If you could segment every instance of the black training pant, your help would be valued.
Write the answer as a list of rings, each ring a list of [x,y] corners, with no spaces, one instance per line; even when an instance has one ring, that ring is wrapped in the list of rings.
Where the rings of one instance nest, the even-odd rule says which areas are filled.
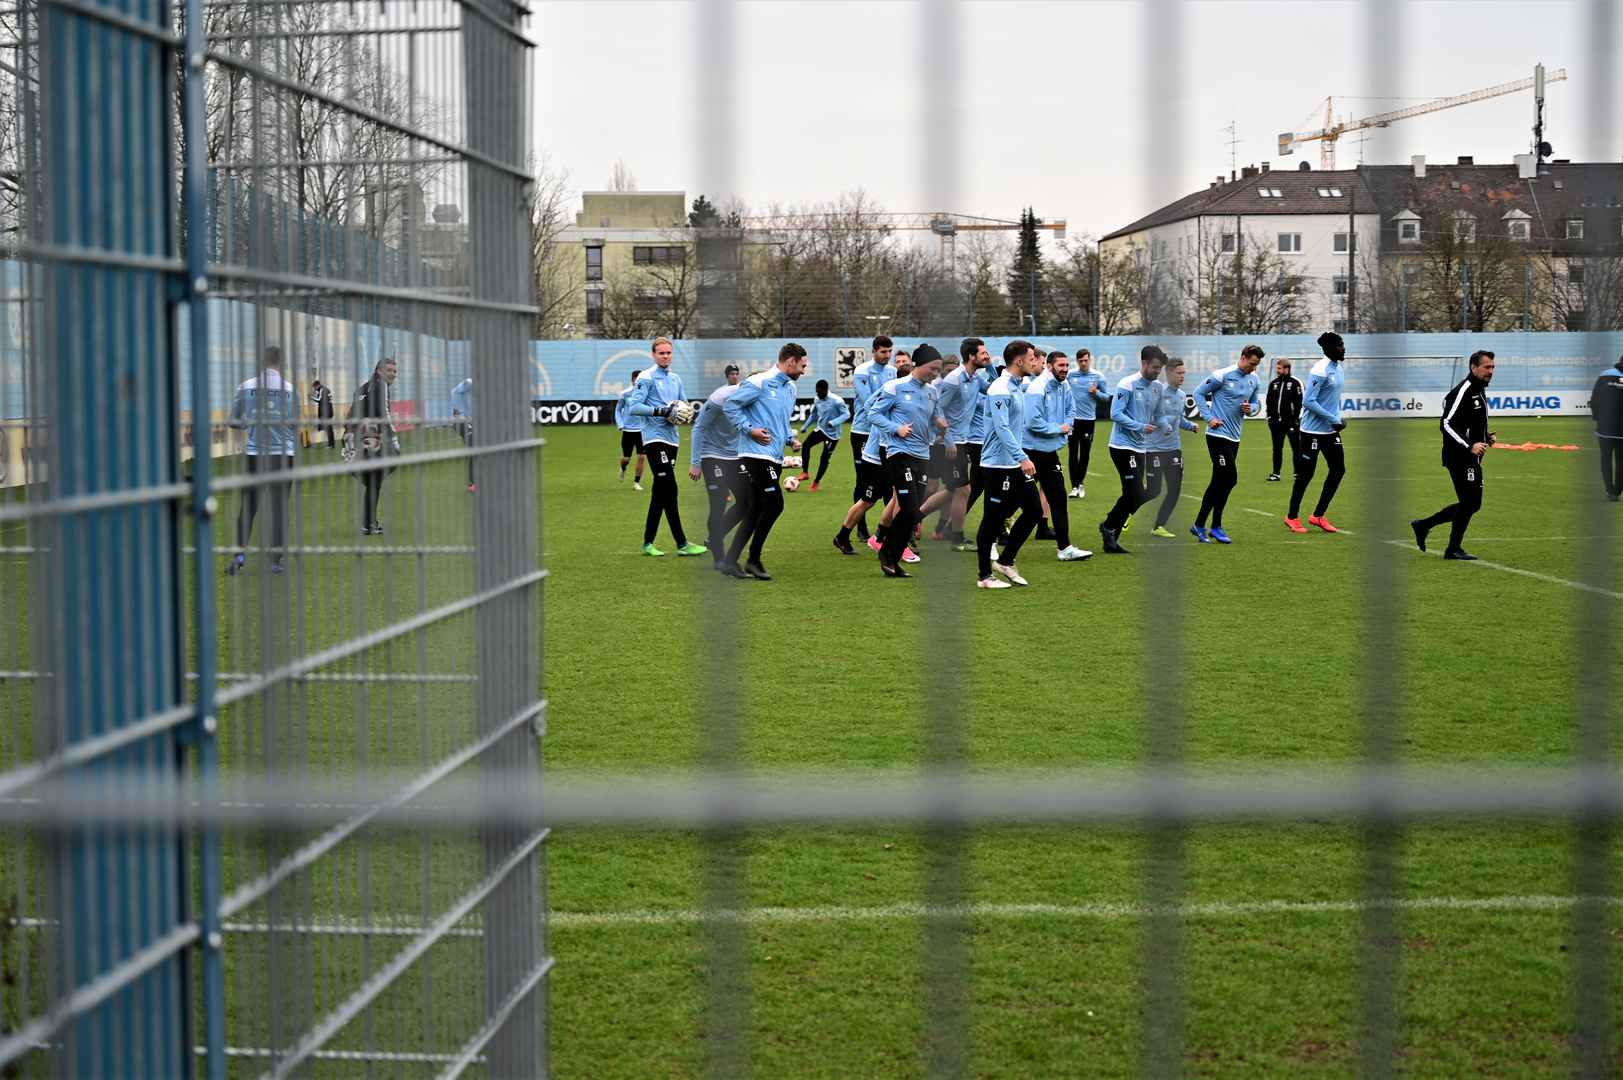
[[[1221,528],[1223,523],[1223,512],[1229,497],[1238,480],[1236,459],[1239,446],[1237,442],[1208,434],[1206,438],[1209,455],[1212,463],[1212,475],[1204,495],[1195,524],[1204,528],[1209,516],[1212,527]]]
[[[1068,493],[1065,486],[1065,474],[1059,459],[1058,451],[1043,451],[1026,448],[1025,452],[1037,469],[1035,478],[1048,502],[1052,528],[1056,534],[1056,542],[1059,549],[1063,550],[1070,545],[1068,518]]]
[[[741,522],[751,493],[749,482],[738,459],[721,459],[706,457],[701,459],[701,472],[707,491],[709,510],[707,521],[707,545],[716,561],[724,557],[726,535]],[[728,506],[728,495],[733,496],[733,506]]]
[[[1299,451],[1288,516],[1292,520],[1298,519],[1302,499],[1315,474],[1318,457],[1322,453],[1328,465],[1328,474],[1313,516],[1322,517],[1326,512],[1345,473],[1343,445],[1339,433],[1325,434],[1301,432],[1299,438]]]
[[[1159,457],[1165,477],[1165,496],[1158,511],[1155,527],[1163,528],[1176,509],[1176,505],[1181,495],[1184,467],[1181,451],[1159,451]]]
[[[781,464],[757,457],[742,457],[739,461],[748,484],[747,503],[728,551],[727,561],[736,565],[747,541],[749,545],[749,561],[759,562],[764,542],[785,506],[780,479]]]
[[[1601,472],[1606,492],[1609,497],[1623,492],[1623,438],[1598,436],[1601,459]]]
[[[1072,487],[1084,486],[1092,447],[1096,420],[1077,418],[1072,420],[1072,429],[1068,441],[1068,464]]]
[[[1481,508],[1483,496],[1483,472],[1480,461],[1473,455],[1463,453],[1457,456],[1450,454],[1443,463],[1449,472],[1456,494],[1456,502],[1423,520],[1422,525],[1428,530],[1447,522],[1453,523],[1447,550],[1460,550],[1464,536],[1473,515]]]
[[[976,533],[979,573],[984,578],[992,574],[991,548],[1002,529],[1004,521],[1018,512],[1019,517],[1010,530],[1010,539],[998,556],[1003,565],[1013,565],[1024,542],[1035,528],[1041,516],[1041,507],[1036,478],[1027,476],[1017,468],[980,468],[985,487],[986,507]]]
[[[1162,479],[1159,471],[1149,469],[1149,458],[1145,452],[1113,447],[1109,448],[1112,461],[1120,477],[1122,493],[1103,522],[1105,528],[1112,531],[1119,530],[1141,505],[1154,500],[1160,494]]]
[[[812,448],[819,443],[823,443],[823,449],[817,473],[814,479],[814,483],[820,483],[829,465],[832,454],[838,442],[837,438],[831,441],[821,430],[814,430],[802,447],[803,463],[802,472],[810,471],[804,467],[809,463]]]
[[[363,528],[371,528],[378,525],[378,507],[382,488],[388,471],[385,467],[359,473],[363,488]]]
[[[679,507],[679,489],[675,472],[677,446],[657,441],[643,444],[653,475],[650,503],[645,526],[645,544],[652,543],[656,537],[662,513],[667,520],[674,542],[679,546],[685,544],[687,539],[681,522]]]
[[[1288,439],[1291,449],[1291,456],[1294,470],[1299,451],[1300,434],[1297,428],[1292,425],[1270,420],[1269,427],[1272,443],[1272,464],[1271,475],[1281,475],[1283,443]]]
[[[243,488],[236,532],[237,546],[247,548],[252,531],[252,527],[262,495],[267,501],[270,535],[269,549],[273,554],[273,561],[279,564],[285,552],[291,482],[278,482],[261,485],[253,485]],[[294,463],[293,455],[274,454],[270,455],[246,455],[247,471],[250,475],[277,473],[292,470]]]
[[[472,448],[474,444],[473,424],[465,420],[460,420],[454,425],[458,435],[467,447]],[[474,459],[470,456],[467,460],[467,483],[469,487],[474,487]]]
[[[923,459],[899,452],[886,455],[885,467],[898,501],[897,512],[889,529],[880,553],[881,560],[888,565],[898,565],[915,528],[921,521],[920,506],[929,463]]]
[[[985,480],[980,462],[983,449],[983,443],[965,443],[963,447],[968,456],[969,470],[969,494],[965,509],[966,519],[969,511],[983,492]]]

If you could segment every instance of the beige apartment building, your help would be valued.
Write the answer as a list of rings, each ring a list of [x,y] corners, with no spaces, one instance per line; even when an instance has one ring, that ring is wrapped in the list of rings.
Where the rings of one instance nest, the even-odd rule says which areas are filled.
[[[559,264],[559,280],[578,284],[561,320],[570,327],[567,336],[604,337],[605,313],[613,302],[646,306],[650,313],[692,291],[688,254],[687,201],[684,191],[588,191],[582,193],[582,207],[574,225],[558,231],[550,255]]]

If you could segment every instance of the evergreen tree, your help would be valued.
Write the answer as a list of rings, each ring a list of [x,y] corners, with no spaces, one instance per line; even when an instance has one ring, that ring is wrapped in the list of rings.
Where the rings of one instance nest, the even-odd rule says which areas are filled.
[[[708,227],[718,224],[719,215],[715,205],[702,193],[693,200],[692,208],[688,216],[689,226],[696,228]]]
[[[1011,307],[1019,322],[1014,328],[1016,333],[1032,333],[1032,311],[1045,311],[1046,285],[1041,253],[1038,243],[1037,226],[1043,224],[1029,207],[1022,211],[1018,245],[1006,279]],[[1042,331],[1040,318],[1037,331]]]

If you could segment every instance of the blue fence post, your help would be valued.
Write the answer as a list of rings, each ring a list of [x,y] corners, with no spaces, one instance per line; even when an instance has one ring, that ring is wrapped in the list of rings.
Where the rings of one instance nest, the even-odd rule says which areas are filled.
[[[194,538],[193,614],[196,680],[194,692],[199,793],[205,808],[219,804],[219,727],[214,704],[216,677],[216,613],[212,522],[219,506],[212,493],[212,426],[208,318],[208,190],[203,73],[206,60],[202,0],[185,0],[185,91],[182,120],[185,144],[183,204],[188,306],[186,332],[189,338],[193,463],[192,519]],[[219,827],[206,816],[198,835],[199,920],[202,941],[201,986],[203,1073],[206,1080],[225,1080],[225,1011],[221,915],[222,855]]]
[[[42,171],[34,249],[45,291],[38,362],[49,420],[49,499],[59,507],[41,527],[50,553],[42,563],[50,602],[36,614],[53,645],[49,724],[36,729],[58,753],[140,726],[146,733],[64,772],[64,779],[89,791],[161,789],[180,780],[192,719],[186,675],[183,557],[185,486],[179,444],[180,365],[171,307],[181,296],[172,183],[171,28],[167,0],[80,0],[69,8],[44,0],[39,13],[42,35],[40,141]],[[197,929],[187,921],[189,861],[182,828],[172,821],[66,828],[43,846],[59,925],[52,944],[53,990],[63,1025],[49,1040],[61,1056],[50,1071],[61,1076],[177,1077],[191,1074],[188,957]],[[97,981],[116,990],[78,1006],[69,996]]]

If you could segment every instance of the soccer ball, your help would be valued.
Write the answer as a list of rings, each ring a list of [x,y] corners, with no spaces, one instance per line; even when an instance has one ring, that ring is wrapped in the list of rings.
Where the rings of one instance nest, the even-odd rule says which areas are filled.
[[[803,459],[799,456],[790,456],[785,458],[784,462],[785,468],[795,469],[803,468]]]
[[[800,485],[799,477],[794,476],[785,476],[782,482],[786,491],[792,492],[797,490]]]
[[[685,400],[678,400],[671,403],[670,421],[674,424],[687,424],[693,420],[695,411],[690,403]]]

